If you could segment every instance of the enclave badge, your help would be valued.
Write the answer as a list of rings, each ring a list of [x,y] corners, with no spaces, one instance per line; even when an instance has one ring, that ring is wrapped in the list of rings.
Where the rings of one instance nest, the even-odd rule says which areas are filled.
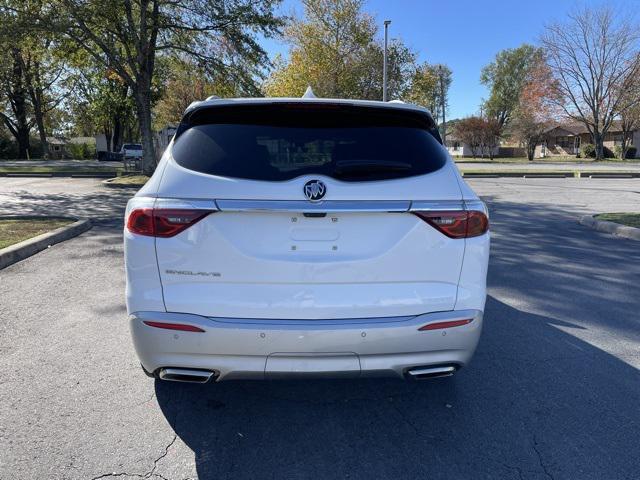
[[[324,183],[319,180],[311,180],[304,185],[304,193],[307,198],[311,201],[318,201],[323,198],[326,192],[326,187]]]

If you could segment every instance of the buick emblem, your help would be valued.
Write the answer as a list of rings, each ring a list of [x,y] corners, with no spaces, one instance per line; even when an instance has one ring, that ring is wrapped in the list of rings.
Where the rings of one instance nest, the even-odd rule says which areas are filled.
[[[311,201],[318,201],[323,198],[326,192],[326,187],[324,183],[319,180],[311,180],[304,185],[304,193],[307,198]]]

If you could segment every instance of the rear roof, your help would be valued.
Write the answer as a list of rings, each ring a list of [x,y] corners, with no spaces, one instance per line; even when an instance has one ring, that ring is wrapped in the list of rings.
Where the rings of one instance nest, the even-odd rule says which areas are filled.
[[[186,117],[198,110],[214,107],[241,105],[261,105],[284,104],[333,104],[364,107],[381,108],[385,108],[397,110],[418,112],[427,115],[433,123],[433,118],[428,110],[418,105],[396,101],[387,102],[367,100],[337,99],[329,98],[310,98],[264,97],[262,98],[239,98],[217,99],[210,99],[194,102],[187,108],[184,115]]]

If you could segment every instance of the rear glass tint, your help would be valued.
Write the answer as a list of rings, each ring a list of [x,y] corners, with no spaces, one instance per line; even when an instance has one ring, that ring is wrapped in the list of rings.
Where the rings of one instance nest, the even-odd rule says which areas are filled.
[[[186,168],[206,174],[255,180],[278,181],[288,180],[305,174],[324,175],[345,181],[358,181],[400,178],[430,173],[442,167],[447,158],[432,121],[429,117],[418,112],[362,107],[349,107],[330,105],[293,105],[289,106],[277,105],[224,108],[213,108],[193,114],[188,123],[181,125],[175,140],[172,153],[177,163]]]

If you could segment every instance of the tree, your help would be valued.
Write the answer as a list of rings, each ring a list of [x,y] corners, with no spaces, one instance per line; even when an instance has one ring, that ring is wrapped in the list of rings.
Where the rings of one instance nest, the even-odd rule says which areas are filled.
[[[163,92],[154,109],[155,123],[158,129],[163,128],[168,125],[174,125],[178,123],[187,107],[194,101],[202,100],[212,95],[220,97],[232,97],[246,95],[231,79],[220,76],[216,79],[189,59],[171,58],[165,68],[168,72],[167,76],[162,85]]]
[[[513,112],[510,130],[525,148],[529,162],[534,159],[536,145],[542,142],[545,133],[549,127],[552,119],[557,115],[551,101],[555,91],[552,73],[542,56],[538,56],[529,69],[518,99],[518,103]]]
[[[602,159],[604,155],[603,141],[616,115],[629,107],[628,102],[633,102],[624,95],[634,78],[640,75],[639,34],[640,30],[630,22],[626,16],[617,15],[609,8],[593,9],[585,8],[569,15],[567,23],[554,23],[548,26],[542,38],[542,43],[546,50],[549,65],[556,81],[555,86],[557,91],[556,102],[568,117],[584,124],[591,135],[596,149],[596,159]]]
[[[21,4],[24,9],[20,12],[3,8],[0,3],[0,56],[5,56],[5,62],[13,62],[14,66],[10,75],[20,75],[21,79],[13,78],[14,86],[19,82],[24,90],[14,91],[12,96],[5,88],[5,94],[14,98],[12,108],[18,107],[15,93],[26,93],[24,113],[29,117],[26,124],[37,127],[43,156],[47,156],[48,152],[47,135],[49,118],[66,97],[65,81],[67,71],[62,60],[58,54],[58,46],[53,40],[52,35],[43,33],[37,35],[29,29],[24,30],[20,27],[31,20],[31,14],[38,11],[40,4],[38,0],[24,0]],[[9,112],[14,128],[25,121],[15,118],[16,112]],[[19,150],[21,155],[25,155],[28,148],[23,145]],[[18,143],[25,143],[24,133],[19,135]],[[16,38],[16,31],[20,31],[20,35]]]
[[[482,122],[478,124],[480,128],[479,133],[479,139],[481,151],[483,158],[486,154],[493,161],[495,148],[499,146],[499,142],[502,130],[502,127],[497,119],[493,118],[481,118]]]
[[[20,57],[24,74],[26,86],[33,113],[33,120],[38,132],[44,158],[48,156],[47,128],[46,121],[48,114],[57,108],[73,88],[70,86],[65,93],[60,87],[66,80],[66,69],[61,60],[53,53],[54,45],[50,38],[37,38],[25,36],[23,38]]]
[[[457,121],[454,126],[454,133],[458,139],[470,147],[474,159],[479,151],[483,159],[485,155],[493,159],[494,150],[498,146],[501,130],[499,123],[496,119],[476,116],[472,116]]]
[[[424,106],[433,114],[434,118],[440,127],[443,140],[446,140],[446,113],[448,106],[448,93],[452,80],[452,72],[446,65],[438,64],[431,65],[426,62],[417,66],[412,74],[410,86],[407,94],[405,98],[412,103]]]
[[[78,77],[75,82],[75,94],[69,103],[73,113],[72,123],[77,134],[90,135],[100,132],[105,135],[107,146],[107,151],[119,151],[127,132],[138,131],[135,119],[135,104],[130,87],[113,71],[105,70],[103,66],[92,62],[90,58],[86,58],[81,61],[83,68],[78,68]],[[134,141],[133,135],[129,134],[127,140]]]
[[[310,84],[317,96],[335,98],[382,99],[382,81],[383,47],[376,37],[378,31],[373,18],[363,12],[364,0],[304,0],[304,19],[294,19],[285,30],[285,37],[291,47],[287,61],[280,57],[276,59],[276,67],[265,85],[266,95],[278,97],[285,96],[300,97]],[[406,91],[415,60],[415,54],[399,40],[391,40],[388,51],[388,89],[390,98],[400,98]]]
[[[622,134],[621,153],[621,158],[626,159],[630,146],[631,148],[630,140],[634,131],[640,129],[640,104],[636,103],[634,106],[624,110],[620,117]]]
[[[251,85],[256,75],[262,74],[265,65],[269,65],[268,57],[258,41],[258,35],[270,37],[278,33],[283,22],[275,14],[275,7],[280,0],[186,0],[179,2],[171,0],[42,0],[43,8],[35,14],[26,11],[22,3],[16,0],[4,0],[2,9],[21,14],[31,13],[30,21],[22,26],[27,30],[49,32],[62,37],[77,49],[83,50],[106,69],[115,72],[131,90],[135,104],[144,151],[143,168],[146,173],[152,173],[156,161],[151,117],[153,84],[158,56],[179,52],[196,60],[204,68],[211,72],[224,71],[240,85]]]
[[[446,123],[447,119],[446,114],[449,103],[449,89],[452,80],[451,69],[445,65],[441,64],[431,65],[425,62],[415,68],[411,78],[411,82],[408,93],[405,97],[409,102],[426,107],[432,114],[436,122],[440,127],[440,132],[444,141],[446,141]]]
[[[622,139],[620,147],[620,159],[626,159],[628,151],[630,147],[630,140],[635,130],[640,129],[640,75],[624,83],[627,87],[622,94],[624,98],[621,103],[626,107],[619,113],[622,133]]]
[[[34,123],[30,116],[30,107],[28,101],[28,92],[26,82],[21,50],[17,47],[9,47],[0,53],[0,100],[3,100],[2,110],[0,110],[0,118],[16,141],[18,148],[18,158],[28,158],[30,145],[29,138],[30,131]]]
[[[490,88],[490,95],[483,108],[487,116],[496,119],[501,128],[507,125],[511,119],[520,99],[520,94],[532,66],[542,54],[541,50],[528,44],[524,44],[514,49],[505,49],[498,53],[494,61],[483,68],[481,75],[481,82]]]

